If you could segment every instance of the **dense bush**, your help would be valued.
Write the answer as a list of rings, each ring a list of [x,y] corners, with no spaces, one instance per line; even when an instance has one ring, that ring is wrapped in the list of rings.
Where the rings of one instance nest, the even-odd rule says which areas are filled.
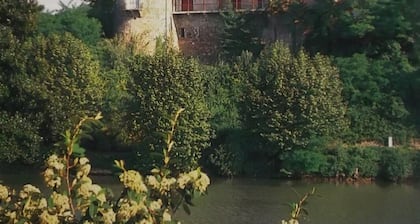
[[[390,136],[406,136],[409,131],[406,124],[409,114],[404,103],[399,88],[400,78],[405,73],[411,71],[410,66],[405,63],[403,58],[399,57],[391,57],[392,61],[389,59],[370,59],[362,54],[356,54],[348,58],[336,58],[337,65],[340,70],[340,75],[343,82],[343,95],[349,106],[348,112],[348,116],[350,120],[350,129],[351,133],[348,140],[354,141],[373,140],[381,140],[385,137]]]
[[[43,136],[46,143],[54,143],[58,141],[60,134],[64,131],[64,127],[68,127],[82,116],[99,110],[103,94],[103,81],[99,74],[99,63],[95,60],[87,47],[79,40],[68,34],[62,35],[54,35],[47,37],[37,37],[27,41],[18,50],[18,58],[10,78],[16,88],[15,97],[7,103],[9,107],[22,111],[23,114],[38,114],[40,119],[40,135]]]
[[[5,112],[0,111],[0,161],[10,163],[18,161],[25,163],[33,163],[37,161],[40,157],[40,147],[42,139],[38,134],[38,129],[37,125],[18,114],[12,115]]]
[[[415,150],[404,148],[372,147],[337,147],[335,148],[328,148],[312,150],[297,150],[286,153],[284,157],[283,167],[286,171],[291,173],[296,176],[309,175],[318,175],[324,177],[334,177],[343,178],[354,177],[379,178],[394,181],[399,181],[418,173],[418,154]]]
[[[413,165],[412,161],[413,151],[403,148],[383,148],[381,155],[381,171],[380,175],[384,178],[389,180],[396,181],[403,179],[413,174]]]
[[[31,132],[36,131],[38,136],[42,136],[41,145],[50,146],[58,141],[65,127],[76,121],[79,117],[92,111],[98,111],[103,95],[103,81],[99,75],[99,64],[93,57],[89,50],[82,42],[67,34],[61,35],[52,35],[48,37],[39,36],[20,41],[9,32],[3,32],[2,37],[0,59],[0,110],[12,116],[18,114],[29,122],[28,127],[32,125]],[[27,159],[32,160],[35,153]]]

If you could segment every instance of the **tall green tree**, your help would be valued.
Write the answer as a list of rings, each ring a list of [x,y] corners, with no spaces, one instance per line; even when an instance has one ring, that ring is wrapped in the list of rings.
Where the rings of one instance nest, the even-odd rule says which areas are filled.
[[[170,118],[172,118],[174,113],[181,108],[186,109],[180,116],[175,132],[174,140],[175,144],[172,150],[171,166],[175,169],[180,170],[185,170],[198,165],[198,161],[202,154],[202,150],[208,147],[211,132],[210,127],[208,122],[210,114],[205,102],[204,93],[204,83],[203,74],[195,61],[185,59],[173,52],[159,51],[155,56],[139,56],[134,60],[132,70],[130,74],[132,79],[128,86],[128,90],[132,97],[126,121],[129,127],[132,140],[136,142],[140,142],[142,147],[138,152],[141,160],[150,157],[148,164],[139,164],[139,166],[146,165],[153,165],[153,161],[158,161],[152,155],[160,154],[165,145],[166,136],[171,127]],[[151,167],[146,167],[148,171]]]
[[[270,155],[280,156],[285,151],[305,147],[311,138],[322,137],[338,137],[348,127],[345,118],[346,106],[341,95],[342,85],[336,68],[327,57],[318,54],[312,57],[300,50],[295,56],[286,45],[280,43],[276,43],[269,46],[263,51],[259,60],[257,73],[248,73],[246,90],[244,94],[244,111],[246,128],[261,136],[271,147]]]
[[[221,39],[222,51],[222,57],[229,61],[236,57],[241,55],[242,51],[248,51],[253,53],[256,55],[259,53],[262,47],[261,42],[259,38],[259,32],[261,32],[256,24],[252,24],[255,20],[255,14],[239,12],[237,12],[230,10],[221,14],[223,19],[223,31]]]

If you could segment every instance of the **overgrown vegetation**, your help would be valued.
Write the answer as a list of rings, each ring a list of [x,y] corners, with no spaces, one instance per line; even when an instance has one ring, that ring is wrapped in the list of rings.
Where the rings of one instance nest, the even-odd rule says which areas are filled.
[[[123,191],[119,197],[112,197],[106,192],[110,191],[94,183],[89,176],[91,168],[89,159],[84,156],[84,149],[79,146],[80,139],[88,133],[84,133],[84,126],[90,122],[98,122],[101,117],[100,113],[93,117],[85,117],[77,124],[73,130],[66,130],[62,146],[65,148],[64,153],[54,154],[48,157],[43,175],[45,183],[52,193],[48,196],[42,193],[40,189],[30,184],[25,184],[18,194],[15,190],[0,184],[0,222],[5,223],[39,223],[44,224],[73,223],[104,223],[108,224],[117,223],[177,223],[172,217],[181,205],[188,213],[195,190],[199,194],[204,194],[211,180],[198,168],[181,173],[173,173],[169,165],[173,152],[175,129],[178,119],[183,110],[179,110],[171,120],[171,128],[167,133],[166,146],[163,150],[163,160],[152,170],[151,174],[143,177],[138,171],[126,169],[123,161],[115,161],[116,165],[120,170],[119,178],[123,187]]]
[[[266,43],[264,49],[259,36],[261,31],[253,26],[248,14],[233,12],[224,14],[223,61],[204,66],[194,59],[187,59],[160,46],[154,55],[145,55],[135,37],[129,43],[118,37],[107,39],[112,31],[110,22],[114,0],[89,1],[90,5],[77,8],[65,8],[53,15],[40,12],[41,8],[33,1],[4,1],[0,5],[0,124],[8,129],[0,130],[0,160],[4,162],[36,163],[49,155],[64,129],[80,117],[100,110],[104,115],[103,126],[80,144],[91,150],[102,152],[127,152],[129,166],[148,171],[162,160],[161,150],[167,143],[160,138],[168,130],[170,114],[179,107],[187,109],[179,121],[170,167],[178,172],[189,170],[202,164],[222,175],[317,175],[332,177],[343,175],[350,178],[357,169],[360,176],[397,180],[418,174],[417,153],[409,148],[410,141],[417,136],[419,124],[419,70],[418,15],[414,9],[419,3],[406,0],[332,1],[320,0],[308,6],[302,1],[272,1],[269,10],[271,19],[280,19],[290,32],[291,43]],[[402,147],[394,148],[372,148],[358,147],[358,143],[369,142],[383,143],[389,135]]]

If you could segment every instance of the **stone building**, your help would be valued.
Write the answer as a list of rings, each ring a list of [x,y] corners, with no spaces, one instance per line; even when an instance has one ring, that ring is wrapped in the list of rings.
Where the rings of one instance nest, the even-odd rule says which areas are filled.
[[[145,42],[145,48],[147,52],[154,52],[157,38],[166,38],[172,47],[178,49],[186,56],[195,56],[204,59],[217,56],[220,49],[220,40],[223,28],[223,18],[220,13],[224,11],[231,10],[250,13],[255,16],[256,26],[262,27],[261,38],[264,42],[269,42],[280,39],[289,43],[291,37],[286,24],[281,19],[268,16],[265,10],[270,0],[118,0],[116,14],[117,32],[129,36],[135,35]]]

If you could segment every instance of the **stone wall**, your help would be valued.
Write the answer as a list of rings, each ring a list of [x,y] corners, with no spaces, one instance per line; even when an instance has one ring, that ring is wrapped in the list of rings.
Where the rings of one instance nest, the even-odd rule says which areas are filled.
[[[214,13],[208,13],[206,14],[184,14],[174,15],[174,18],[176,29],[178,36],[178,40],[180,51],[186,56],[198,56],[201,60],[208,61],[214,61],[217,57],[220,47],[220,42],[221,32],[223,28],[223,21],[221,15]]]
[[[163,41],[166,37],[169,41],[169,46],[178,49],[178,43],[174,20],[172,14],[172,0],[141,0],[141,7],[139,11],[133,10],[128,11],[124,9],[124,0],[119,0],[117,3],[115,12],[116,32],[128,39],[135,37],[137,41],[140,41],[145,53],[153,53],[156,48],[156,42],[160,37]]]

